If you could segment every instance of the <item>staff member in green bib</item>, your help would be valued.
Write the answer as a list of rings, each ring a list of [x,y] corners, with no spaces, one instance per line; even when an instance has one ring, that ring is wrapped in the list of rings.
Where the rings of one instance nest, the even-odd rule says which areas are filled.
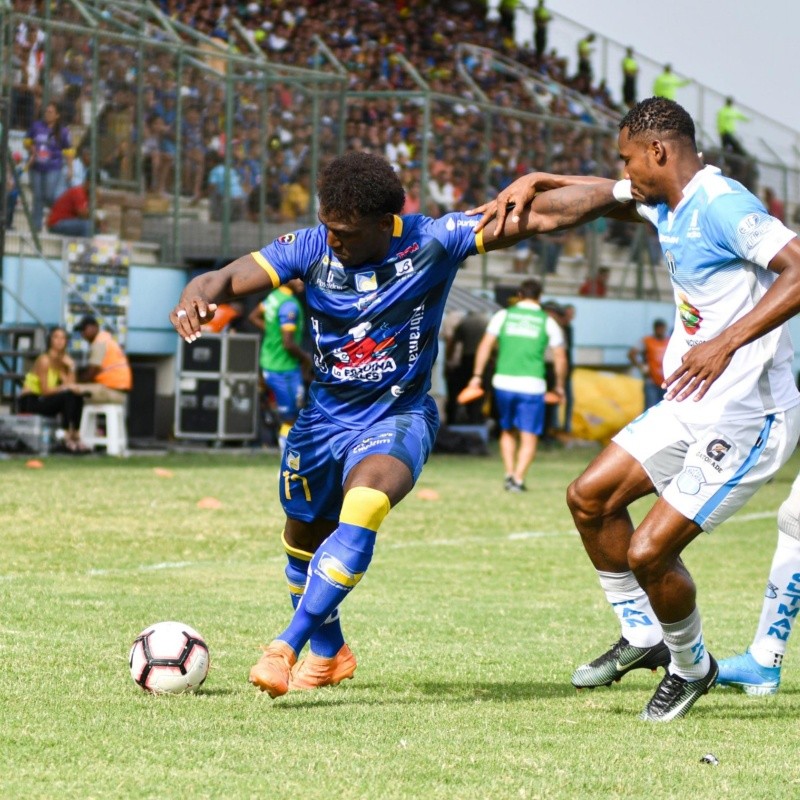
[[[517,302],[508,309],[499,311],[492,317],[476,353],[474,371],[469,385],[480,388],[485,368],[493,351],[497,347],[497,363],[492,381],[500,422],[500,449],[506,475],[504,486],[507,491],[521,492],[526,490],[524,479],[535,456],[539,437],[543,433],[545,416],[545,350],[552,348],[556,377],[555,390],[563,402],[567,365],[566,350],[562,329],[539,305],[542,286],[538,280],[530,279],[522,283],[517,294]]]
[[[281,425],[279,432],[279,445],[282,453],[289,432],[305,402],[305,388],[302,372],[303,363],[311,367],[311,356],[301,348],[304,329],[304,310],[297,295],[303,291],[302,280],[294,279],[272,291],[252,312],[248,320],[264,332],[260,357],[260,364],[265,384],[274,394]]]

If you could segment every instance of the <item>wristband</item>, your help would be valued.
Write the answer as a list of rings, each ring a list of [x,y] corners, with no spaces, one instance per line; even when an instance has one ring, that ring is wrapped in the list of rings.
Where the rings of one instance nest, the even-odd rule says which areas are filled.
[[[633,199],[631,187],[631,181],[627,179],[617,181],[614,185],[612,193],[614,197],[618,202],[623,203],[629,202]]]

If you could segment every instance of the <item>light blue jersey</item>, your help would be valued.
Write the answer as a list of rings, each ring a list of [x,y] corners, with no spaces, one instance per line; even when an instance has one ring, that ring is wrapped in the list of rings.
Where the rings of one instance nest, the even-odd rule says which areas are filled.
[[[673,212],[666,204],[638,207],[639,214],[656,226],[673,287],[676,306],[674,330],[664,357],[664,375],[672,374],[688,349],[718,335],[753,308],[778,276],[766,268],[778,252],[796,235],[768,213],[760,201],[741,184],[723,176],[717,168],[709,166],[698,172],[684,189],[684,197]],[[787,410],[800,402],[791,369],[794,353],[787,326],[783,325],[758,340],[737,350],[730,365],[700,401],[668,401],[678,419],[694,423],[712,423],[720,419],[749,419]]]

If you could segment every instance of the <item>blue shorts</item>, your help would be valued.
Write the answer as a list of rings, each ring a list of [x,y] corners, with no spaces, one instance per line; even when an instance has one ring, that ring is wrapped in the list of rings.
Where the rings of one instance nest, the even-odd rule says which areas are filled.
[[[333,422],[312,406],[303,409],[289,434],[282,458],[279,491],[280,500],[287,517],[308,522],[318,519],[338,520],[343,498],[343,486],[351,469],[366,457],[379,454],[393,456],[407,466],[415,483],[432,449],[439,423],[435,402],[429,396],[419,408],[403,413],[399,413],[361,429]]]
[[[284,372],[274,372],[263,370],[264,382],[274,394],[278,413],[281,422],[292,422],[296,420],[300,409],[304,405],[305,397],[305,387],[300,369]]]
[[[541,435],[544,429],[545,409],[544,394],[525,394],[496,389],[494,391],[499,417],[499,422],[501,430],[507,431],[512,429],[536,435]]]

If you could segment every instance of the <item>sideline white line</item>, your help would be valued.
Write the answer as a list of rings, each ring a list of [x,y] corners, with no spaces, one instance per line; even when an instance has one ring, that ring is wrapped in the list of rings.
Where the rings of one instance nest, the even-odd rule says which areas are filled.
[[[777,519],[777,509],[776,511],[762,512],[756,512],[748,514],[734,515],[725,522],[743,522],[754,521],[764,519]]]
[[[578,533],[575,529],[568,531],[519,531],[496,537],[478,536],[444,539],[386,542],[379,545],[382,550],[397,550],[418,547],[454,547],[469,544],[490,545],[505,541],[520,541],[547,538],[574,537]],[[83,573],[63,573],[67,574],[82,574],[89,577],[113,575],[123,575],[155,571],[184,569],[191,567],[232,567],[243,566],[243,562],[231,561],[198,560],[191,561],[161,562],[126,568],[91,569]],[[767,519],[776,519],[778,511],[774,510],[733,516],[723,524],[728,525],[738,522],[746,522]],[[53,572],[41,572],[4,575],[0,575],[0,581],[12,581],[29,577],[39,578],[57,574]],[[284,561],[282,555],[266,557],[260,564]]]

